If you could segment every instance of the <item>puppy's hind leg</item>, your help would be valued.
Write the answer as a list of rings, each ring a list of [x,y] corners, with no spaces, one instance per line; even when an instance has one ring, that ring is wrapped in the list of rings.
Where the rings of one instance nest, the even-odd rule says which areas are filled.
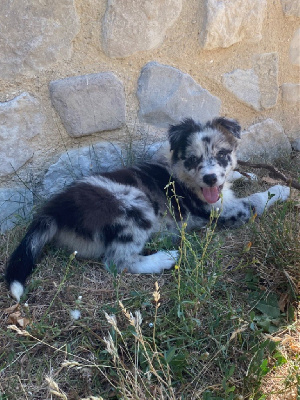
[[[144,242],[137,241],[139,242],[123,243],[113,242],[107,249],[105,253],[104,260],[107,266],[115,265],[119,272],[125,269],[131,273],[161,273],[163,270],[172,268],[176,264],[179,254],[177,250],[169,251],[160,251],[151,255],[145,256],[140,254],[142,251],[144,246]]]

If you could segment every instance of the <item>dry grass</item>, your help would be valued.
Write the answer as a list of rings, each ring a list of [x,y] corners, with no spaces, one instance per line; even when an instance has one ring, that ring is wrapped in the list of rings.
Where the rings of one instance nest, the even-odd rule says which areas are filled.
[[[80,261],[65,253],[49,247],[45,250],[45,256],[28,283],[26,295],[18,308],[10,309],[14,304],[2,280],[0,284],[0,400],[32,399],[94,399],[192,399],[215,400],[219,399],[288,400],[297,399],[297,386],[300,382],[299,316],[296,311],[299,295],[300,248],[299,239],[299,210],[294,201],[275,207],[266,216],[240,229],[217,232],[212,224],[208,230],[190,234],[183,231],[181,245],[182,259],[176,270],[156,276],[114,275],[102,269],[100,262]],[[9,255],[24,232],[23,226],[0,237],[0,267],[2,271]],[[237,189],[254,192],[261,183],[237,185]],[[80,319],[75,320],[71,317],[73,309],[81,312]],[[149,252],[161,245],[153,242],[149,247]],[[289,165],[289,171],[297,177]]]

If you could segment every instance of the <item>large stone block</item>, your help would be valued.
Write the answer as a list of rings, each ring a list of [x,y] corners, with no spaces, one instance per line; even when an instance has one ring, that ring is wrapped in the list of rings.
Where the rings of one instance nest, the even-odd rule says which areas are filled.
[[[237,69],[229,73],[225,73],[223,76],[223,85],[240,100],[257,111],[260,111],[274,107],[277,102],[279,88],[278,85],[278,57],[277,53],[267,53],[263,54],[260,54],[253,57],[253,68],[248,70]]]
[[[175,68],[154,62],[150,62],[143,68],[139,78],[137,94],[139,101],[139,117],[141,121],[161,127],[167,127],[171,124],[177,123],[185,118],[193,118],[198,121],[203,122],[218,116],[221,104],[220,99],[212,95],[193,80],[191,76]]]
[[[267,0],[233,0],[229,1],[219,0],[206,0],[205,7],[205,14],[202,19],[202,25],[200,28],[199,40],[202,47],[208,50],[219,48],[225,48],[243,40],[250,42],[256,42],[261,40],[262,36],[262,26],[265,15]]]
[[[0,188],[0,233],[3,233],[7,230],[12,229],[15,225],[19,224],[29,217],[31,213],[33,205],[33,196],[31,191],[25,188]]]
[[[113,130],[121,127],[125,122],[125,97],[123,85],[119,79],[112,73],[108,72],[99,73],[67,78],[51,82],[49,87],[52,103],[59,115],[66,129],[70,136],[82,136],[106,130]]]
[[[281,0],[282,5],[284,13],[289,16],[291,16],[300,17],[300,4],[299,0]]]
[[[237,155],[238,159],[246,161],[250,160],[261,161],[271,161],[281,156],[291,153],[291,145],[281,125],[269,118],[259,123],[253,124],[246,130],[241,133],[241,142],[239,145]]]
[[[300,102],[300,84],[287,83],[283,83],[285,84],[282,84],[282,97],[284,102],[288,103],[295,104]],[[299,111],[299,106],[298,109]]]
[[[0,27],[1,27],[0,38],[0,76],[7,79],[14,78],[17,73],[21,73],[38,70],[48,66],[60,60],[65,60],[70,58],[72,49],[72,41],[79,30],[79,19],[75,11],[74,0],[62,0],[42,1],[38,0],[24,1],[17,1],[1,0]]]
[[[300,66],[300,28],[298,29],[297,29],[291,41],[289,53],[289,57],[290,61],[293,65]]]
[[[57,162],[51,165],[45,175],[42,186],[42,194],[46,196],[52,195],[71,183],[75,180],[95,173],[106,172],[122,166],[122,150],[116,143],[97,143],[96,144],[75,149],[71,149],[61,154]]]
[[[119,0],[108,0],[107,7],[103,22],[103,44],[105,53],[110,57],[120,58],[129,56],[137,52],[148,50],[158,47],[163,41],[167,30],[176,20],[181,12],[182,4],[182,0],[153,0],[149,1],[141,0],[133,0],[129,1]]]
[[[15,172],[27,162],[33,155],[33,151],[30,140],[43,131],[43,126],[45,121],[45,117],[42,112],[39,101],[28,93],[25,92],[8,102],[0,103],[0,159],[1,161],[0,176],[4,176]]]

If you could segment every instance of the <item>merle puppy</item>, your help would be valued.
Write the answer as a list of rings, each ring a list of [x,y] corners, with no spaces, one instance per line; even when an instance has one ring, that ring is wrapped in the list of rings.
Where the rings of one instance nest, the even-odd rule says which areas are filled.
[[[64,246],[71,251],[77,251],[79,256],[85,258],[102,258],[106,266],[115,265],[118,271],[125,269],[132,273],[158,273],[173,266],[178,255],[178,251],[160,252],[146,256],[142,255],[144,245],[155,232],[175,232],[183,221],[187,224],[187,229],[194,229],[204,226],[209,220],[212,207],[218,207],[221,211],[219,223],[226,226],[235,226],[246,222],[255,208],[258,215],[278,200],[286,200],[289,195],[289,188],[277,185],[262,193],[257,193],[241,199],[235,197],[227,180],[236,163],[236,150],[241,129],[237,121],[224,118],[217,118],[203,125],[188,119],[177,125],[171,126],[168,133],[169,145],[164,156],[158,161],[92,176],[81,179],[50,199],[35,217],[23,239],[9,259],[5,276],[13,296],[19,301],[24,289],[25,280],[32,271],[45,244],[53,240],[60,246]],[[175,198],[171,198],[176,219],[170,214],[166,193],[166,186],[173,181],[180,208],[180,214]]]

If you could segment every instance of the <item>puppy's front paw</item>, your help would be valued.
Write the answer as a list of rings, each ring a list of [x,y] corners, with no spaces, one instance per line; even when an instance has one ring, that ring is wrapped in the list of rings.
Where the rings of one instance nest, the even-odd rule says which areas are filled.
[[[290,195],[290,188],[286,186],[280,185],[275,185],[268,190],[268,192],[270,195],[274,195],[274,201],[284,201],[288,199]]]

